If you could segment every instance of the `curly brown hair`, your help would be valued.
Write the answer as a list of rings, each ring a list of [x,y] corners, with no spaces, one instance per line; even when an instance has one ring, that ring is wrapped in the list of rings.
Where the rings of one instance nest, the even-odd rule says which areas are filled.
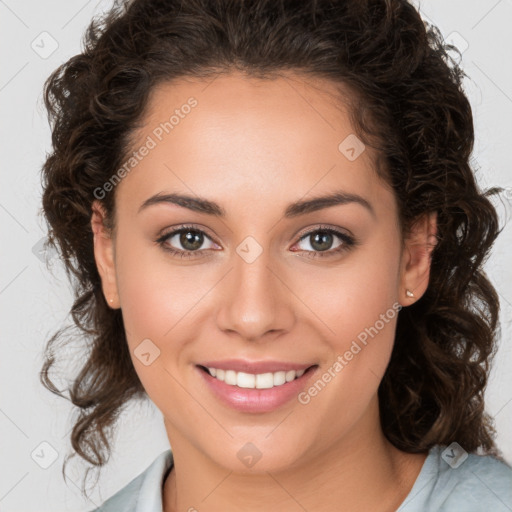
[[[465,75],[449,52],[458,49],[445,44],[437,28],[423,21],[417,9],[405,0],[191,0],[137,0],[116,3],[106,15],[92,21],[85,34],[83,52],[71,58],[52,73],[45,83],[44,99],[51,125],[53,149],[42,168],[44,182],[43,207],[49,229],[48,242],[61,252],[68,277],[74,281],[73,326],[87,343],[83,366],[66,390],[79,413],[71,435],[72,448],[97,469],[109,459],[113,428],[124,405],[131,399],[147,397],[130,358],[121,310],[111,310],[105,300],[94,256],[90,219],[96,189],[108,181],[130,152],[131,141],[155,85],[181,77],[207,78],[239,69],[249,76],[268,78],[287,70],[327,79],[351,91],[351,119],[357,136],[379,154],[378,171],[394,189],[404,237],[414,221],[427,212],[437,212],[438,241],[432,255],[430,284],[422,298],[399,313],[393,354],[379,388],[381,423],[386,438],[401,451],[416,453],[456,440],[468,453],[480,450],[501,457],[494,443],[495,432],[492,420],[484,410],[484,393],[498,334],[499,297],[481,268],[499,232],[497,212],[488,197],[501,189],[479,190],[470,159],[474,141],[472,110],[461,86]],[[48,376],[59,352],[57,341],[65,345],[67,329],[60,329],[48,342],[40,380],[49,390],[67,399]],[[101,200],[112,226],[115,193],[109,193]]]

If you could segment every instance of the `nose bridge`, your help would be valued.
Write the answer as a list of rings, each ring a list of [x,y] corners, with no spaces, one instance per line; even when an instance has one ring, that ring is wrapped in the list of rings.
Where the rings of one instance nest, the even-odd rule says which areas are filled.
[[[288,302],[283,294],[285,288],[278,277],[268,248],[262,246],[252,237],[247,237],[236,247],[236,254],[233,254],[233,269],[228,280],[225,300],[221,305],[221,309],[218,320],[222,329],[236,331],[246,339],[257,339],[269,331],[275,331],[289,328],[293,316]]]

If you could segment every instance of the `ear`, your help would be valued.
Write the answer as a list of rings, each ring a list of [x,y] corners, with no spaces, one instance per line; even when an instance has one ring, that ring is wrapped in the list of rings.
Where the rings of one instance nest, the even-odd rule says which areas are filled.
[[[97,267],[101,278],[102,288],[107,304],[111,307],[115,309],[120,307],[115,269],[114,246],[114,242],[110,231],[107,227],[105,222],[106,216],[104,207],[96,200],[92,205],[91,225],[94,239],[94,254]]]
[[[430,212],[419,217],[412,226],[404,242],[404,247],[402,255],[401,278],[401,285],[399,293],[400,303],[405,306],[410,305],[419,299],[425,292],[428,286],[429,282],[432,252],[437,243],[437,212]],[[407,295],[407,290],[413,294],[413,296]]]

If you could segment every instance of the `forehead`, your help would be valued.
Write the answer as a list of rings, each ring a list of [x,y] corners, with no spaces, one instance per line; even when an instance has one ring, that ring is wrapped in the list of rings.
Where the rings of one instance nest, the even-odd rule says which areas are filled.
[[[213,135],[217,143],[222,141],[218,135],[221,130],[232,140],[237,133],[246,150],[251,147],[244,132],[248,130],[255,143],[278,146],[280,141],[294,149],[299,142],[301,146],[317,145],[322,138],[326,145],[354,132],[349,119],[349,108],[347,104],[351,99],[345,86],[330,81],[288,72],[271,79],[249,77],[239,72],[234,72],[206,80],[186,78],[160,84],[151,91],[143,121],[143,131],[138,135],[144,135],[152,129],[157,131],[162,122],[172,121],[172,138],[177,142],[185,142],[191,137]],[[282,136],[279,140],[273,139],[276,132]],[[194,103],[192,109],[187,105]],[[330,138],[325,140],[327,132]],[[297,120],[303,121],[298,125]]]
[[[139,198],[167,189],[178,190],[220,200],[244,196],[249,201],[256,201],[255,190],[260,198],[282,195],[290,199],[297,199],[309,193],[315,194],[337,187],[355,193],[365,193],[368,198],[379,200],[384,185],[374,170],[375,153],[358,139],[350,122],[347,89],[326,80],[289,74],[271,79],[249,78],[239,72],[203,80],[185,78],[157,85],[150,95],[140,128],[132,136],[132,150],[137,152],[144,145],[152,146],[118,187],[128,189]]]

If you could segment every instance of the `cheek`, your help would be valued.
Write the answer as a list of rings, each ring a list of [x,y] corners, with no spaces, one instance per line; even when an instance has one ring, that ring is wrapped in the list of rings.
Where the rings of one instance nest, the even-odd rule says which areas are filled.
[[[179,332],[186,324],[186,315],[190,307],[189,302],[198,297],[190,297],[190,282],[183,284],[187,277],[181,272],[173,272],[170,264],[166,263],[165,255],[159,255],[160,249],[153,247],[146,241],[134,240],[120,232],[117,239],[116,251],[119,256],[116,263],[117,280],[124,325],[131,357],[136,371],[148,395],[157,406],[165,409],[169,395],[180,397],[180,388],[170,374],[175,363],[174,359],[181,349]]]
[[[320,317],[330,329],[330,357],[333,363],[340,354],[346,363],[345,372],[352,382],[365,386],[371,383],[364,380],[370,377],[375,381],[383,375],[393,348],[396,321],[401,307],[398,301],[400,244],[396,234],[391,232],[387,236],[381,235],[376,242],[360,248],[338,271],[327,274],[322,287],[325,292],[316,294],[316,307]]]
[[[352,254],[337,269],[317,271],[313,275],[306,273],[300,278],[302,283],[301,292],[314,312],[336,333],[344,333],[343,338],[355,336],[362,330],[373,325],[398,299],[399,275],[399,243],[390,243],[386,246],[381,242],[361,247]]]
[[[116,264],[118,288],[126,331],[130,343],[140,343],[141,339],[149,338],[161,341],[169,338],[175,325],[183,319],[200,298],[201,292],[200,287],[195,285],[197,281],[197,270],[192,266],[175,269],[161,248],[153,247],[150,242],[132,241],[126,236],[119,234],[117,244],[117,251],[120,256]]]

